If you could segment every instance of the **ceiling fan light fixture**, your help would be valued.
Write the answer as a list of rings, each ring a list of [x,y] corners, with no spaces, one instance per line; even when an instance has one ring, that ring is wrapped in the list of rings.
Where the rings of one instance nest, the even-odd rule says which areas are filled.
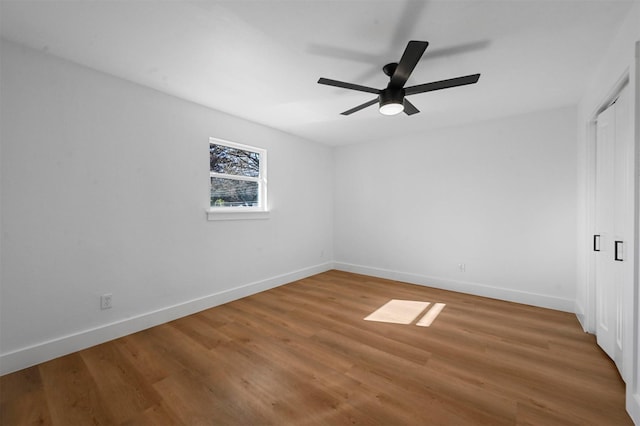
[[[395,115],[400,113],[404,111],[404,90],[402,89],[388,88],[381,91],[379,97],[379,110],[381,114],[386,115]]]
[[[390,102],[379,107],[379,112],[384,115],[396,115],[404,111],[404,106],[402,103]]]

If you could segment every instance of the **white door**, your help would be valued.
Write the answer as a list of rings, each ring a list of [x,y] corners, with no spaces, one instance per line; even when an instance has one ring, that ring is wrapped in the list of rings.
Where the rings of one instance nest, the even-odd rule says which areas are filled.
[[[595,216],[595,233],[593,237],[593,247],[595,259],[596,307],[596,330],[597,342],[608,355],[615,361],[616,357],[616,317],[617,303],[619,291],[614,272],[614,262],[612,258],[614,251],[614,192],[615,128],[615,103],[597,116],[596,154]]]
[[[628,221],[633,210],[629,200],[629,165],[633,164],[629,149],[629,128],[626,90],[623,90],[617,100],[597,117],[595,207],[595,233],[593,240],[596,299],[596,328],[597,342],[602,348],[615,362],[623,378],[627,376],[625,368],[624,355],[625,345],[631,345],[625,332],[629,325],[625,314],[625,299],[628,295],[628,286],[633,284],[633,277],[629,273],[632,263],[629,258],[632,232],[628,227]]]

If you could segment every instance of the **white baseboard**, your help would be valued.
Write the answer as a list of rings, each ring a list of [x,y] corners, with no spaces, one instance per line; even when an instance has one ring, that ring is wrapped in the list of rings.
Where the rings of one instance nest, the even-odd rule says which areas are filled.
[[[453,280],[410,273],[341,262],[335,262],[334,267],[338,270],[367,275],[431,287],[476,295],[546,308],[574,313],[575,305],[574,300],[498,287],[473,282]]]
[[[210,308],[307,277],[333,269],[333,262],[328,262],[240,286],[157,310],[78,332],[56,338],[6,353],[0,354],[0,376],[16,371],[71,353],[161,324]]]

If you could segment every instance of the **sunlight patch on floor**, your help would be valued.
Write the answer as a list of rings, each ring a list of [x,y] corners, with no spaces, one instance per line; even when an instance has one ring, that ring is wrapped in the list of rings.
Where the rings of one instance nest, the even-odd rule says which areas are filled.
[[[435,303],[431,309],[416,323],[417,326],[428,327],[430,326],[447,304],[441,303]]]
[[[411,324],[422,311],[429,306],[430,302],[424,302],[392,299],[384,305],[365,318],[365,320],[400,324]]]
[[[392,299],[372,313],[363,319],[370,321],[409,325],[413,323],[419,315],[427,309],[431,303],[428,302]],[[441,303],[435,303],[431,309],[427,310],[426,314],[415,324],[424,327],[429,327],[447,304]]]

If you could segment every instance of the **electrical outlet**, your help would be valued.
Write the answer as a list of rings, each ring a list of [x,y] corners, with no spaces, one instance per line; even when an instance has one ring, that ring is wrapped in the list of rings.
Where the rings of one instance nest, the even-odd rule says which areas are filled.
[[[465,272],[466,270],[466,264],[462,263],[460,263],[459,265],[458,263],[458,268],[460,272]]]
[[[112,294],[105,294],[100,297],[100,304],[101,310],[103,310],[112,308]]]

